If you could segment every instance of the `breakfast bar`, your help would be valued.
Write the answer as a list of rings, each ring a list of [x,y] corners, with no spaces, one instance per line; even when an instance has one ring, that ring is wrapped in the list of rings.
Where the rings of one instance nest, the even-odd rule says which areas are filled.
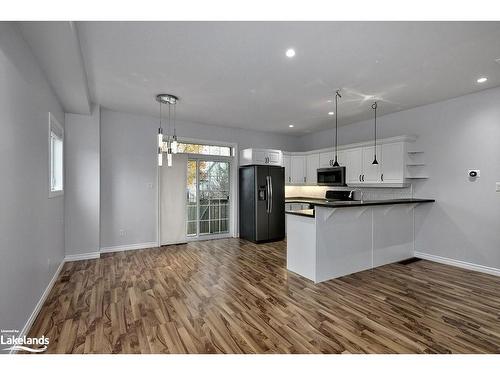
[[[328,202],[317,200],[297,199],[286,201],[307,203],[314,208],[286,212],[287,228],[287,269],[311,280],[317,283],[413,257],[414,249],[414,210],[417,205],[434,202],[434,199],[400,199],[365,201],[350,201]]]

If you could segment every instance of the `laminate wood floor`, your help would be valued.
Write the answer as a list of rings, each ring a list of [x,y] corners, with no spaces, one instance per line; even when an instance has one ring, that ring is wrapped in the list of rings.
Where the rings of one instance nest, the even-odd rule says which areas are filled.
[[[30,337],[44,335],[50,338],[48,353],[500,353],[500,278],[427,261],[420,261],[406,265],[392,264],[319,284],[315,284],[286,270],[286,242],[257,245],[238,239],[224,239],[157,248],[108,254],[99,259],[66,263],[55,285],[30,331]]]

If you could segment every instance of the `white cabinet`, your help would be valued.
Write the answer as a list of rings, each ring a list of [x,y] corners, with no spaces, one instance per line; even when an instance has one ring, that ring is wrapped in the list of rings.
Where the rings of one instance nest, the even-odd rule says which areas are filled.
[[[319,168],[328,168],[333,167],[333,166],[335,159],[335,154],[332,150],[327,152],[321,152],[319,155]],[[341,150],[337,152],[337,160],[340,166],[346,166],[346,161],[345,150]]]
[[[379,160],[381,169],[381,183],[404,183],[405,175],[405,160],[406,148],[404,142],[399,142],[397,143],[389,143],[381,145],[381,156]]]
[[[306,156],[306,183],[309,184],[316,184],[317,182],[317,170],[320,166],[320,155],[318,154],[310,154]]]
[[[283,165],[285,169],[285,184],[290,184],[291,182],[291,174],[290,176],[291,168],[291,156],[287,154],[284,154],[283,157]]]
[[[361,184],[363,164],[363,152],[362,148],[352,148],[344,151],[346,171],[346,182],[348,185]]]
[[[375,150],[374,146],[362,147],[363,161],[361,183],[371,184],[381,182],[380,163],[381,159],[381,150],[380,146],[377,146],[377,155],[379,164],[372,164],[374,160]]]
[[[282,166],[283,162],[283,156],[282,151],[278,150],[262,149],[243,149],[240,154],[240,165],[250,165],[254,164],[261,165],[267,165]]]
[[[332,167],[333,163],[334,156],[333,151],[330,151],[326,152],[321,152],[319,155],[319,167],[322,168],[327,168]]]
[[[306,180],[306,157],[302,155],[291,155],[291,170],[290,174],[291,178],[291,184],[305,184]]]

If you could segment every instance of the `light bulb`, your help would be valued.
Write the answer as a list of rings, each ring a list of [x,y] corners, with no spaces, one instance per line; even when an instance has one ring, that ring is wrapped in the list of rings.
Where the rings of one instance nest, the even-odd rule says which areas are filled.
[[[161,166],[163,165],[163,161],[162,152],[159,152],[158,155],[158,166],[162,167]]]
[[[163,135],[162,128],[159,128],[158,137],[158,147],[160,147],[161,148],[163,144]]]
[[[167,163],[168,167],[171,167],[172,165],[172,155],[171,153],[167,153]]]
[[[176,138],[175,137],[171,144],[172,152],[172,153],[177,154],[178,150],[178,143]]]

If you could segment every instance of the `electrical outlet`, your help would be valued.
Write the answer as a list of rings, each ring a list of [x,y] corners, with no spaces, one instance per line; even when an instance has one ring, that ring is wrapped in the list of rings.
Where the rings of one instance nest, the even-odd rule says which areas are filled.
[[[121,237],[122,237],[126,235],[126,231],[122,229],[119,231],[120,238]]]

